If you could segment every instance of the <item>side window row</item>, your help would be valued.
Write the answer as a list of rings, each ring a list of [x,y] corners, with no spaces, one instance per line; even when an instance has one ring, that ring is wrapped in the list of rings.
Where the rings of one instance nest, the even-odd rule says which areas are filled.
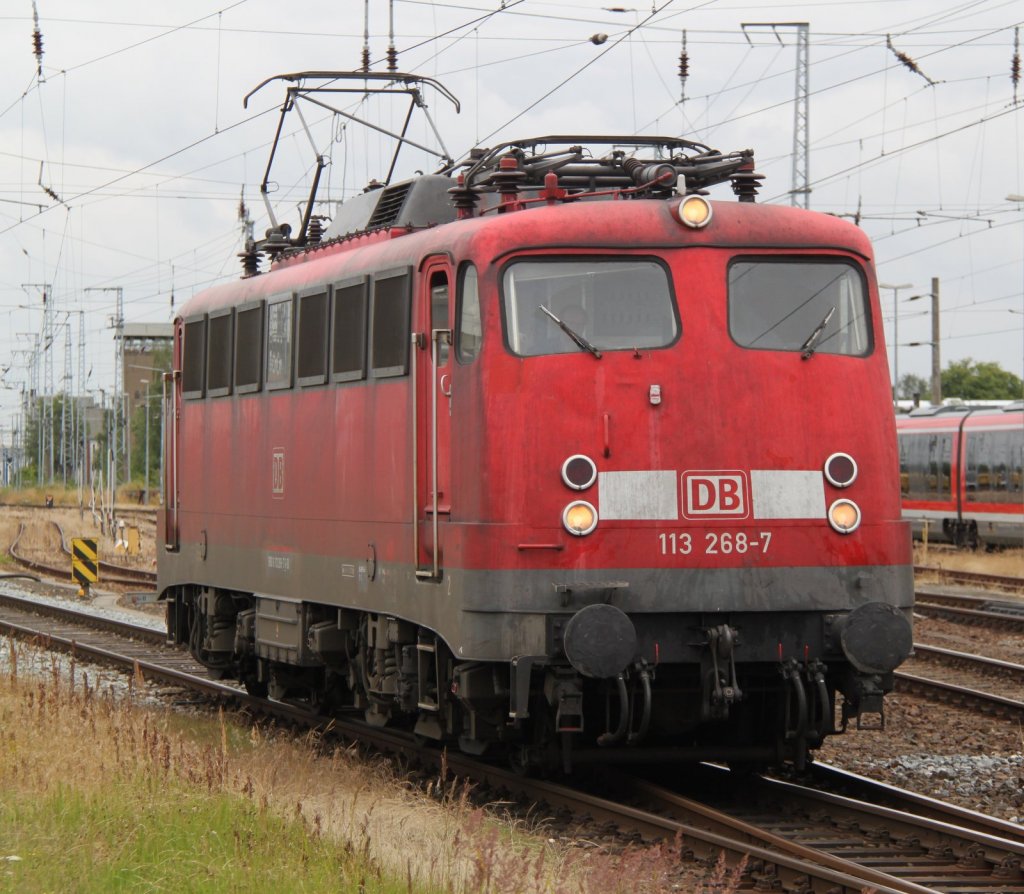
[[[203,398],[288,388],[367,379],[368,369],[373,378],[404,376],[408,370],[412,269],[401,269],[270,298],[184,320],[183,389],[185,398]]]

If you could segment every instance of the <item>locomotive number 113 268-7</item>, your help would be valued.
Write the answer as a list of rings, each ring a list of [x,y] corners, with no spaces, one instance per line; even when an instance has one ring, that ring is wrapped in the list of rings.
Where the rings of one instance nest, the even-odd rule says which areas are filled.
[[[722,531],[693,534],[686,532],[667,532],[658,534],[661,555],[689,555],[696,552],[711,555],[744,554],[750,552],[767,553],[772,536],[771,531],[762,531],[755,533]]]

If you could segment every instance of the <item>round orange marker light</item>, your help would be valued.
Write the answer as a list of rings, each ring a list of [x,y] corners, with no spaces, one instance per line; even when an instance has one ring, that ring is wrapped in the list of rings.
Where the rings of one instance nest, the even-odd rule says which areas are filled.
[[[701,195],[690,195],[685,197],[677,207],[677,215],[681,223],[688,227],[696,229],[705,227],[710,221],[712,217],[712,209],[710,203]]]
[[[861,520],[861,513],[859,508],[853,501],[846,499],[841,499],[832,503],[828,511],[828,520],[833,529],[840,533],[845,534],[851,533],[859,527]]]
[[[574,536],[583,536],[592,532],[596,527],[598,520],[598,515],[594,506],[584,501],[574,501],[566,506],[562,515],[562,522],[567,531]]]

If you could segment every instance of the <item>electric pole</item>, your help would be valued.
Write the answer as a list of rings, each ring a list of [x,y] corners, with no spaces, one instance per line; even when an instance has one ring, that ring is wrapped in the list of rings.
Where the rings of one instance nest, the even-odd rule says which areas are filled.
[[[785,45],[779,31],[783,29],[795,31],[797,56],[795,70],[794,129],[793,135],[791,205],[809,208],[810,185],[809,166],[810,143],[809,138],[809,22],[770,22],[766,23],[742,23],[741,27],[748,42],[752,44],[747,29],[760,28],[770,28],[781,45]]]

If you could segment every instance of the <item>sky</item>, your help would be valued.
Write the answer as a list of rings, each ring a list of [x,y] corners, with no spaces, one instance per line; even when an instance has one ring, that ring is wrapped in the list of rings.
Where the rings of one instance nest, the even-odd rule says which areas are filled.
[[[1015,29],[1024,24],[1020,0],[823,0],[788,3],[735,0],[630,0],[618,7],[613,0],[368,0],[330,0],[180,0],[173,4],[89,0],[4,0],[0,13],[0,444],[10,444],[22,394],[37,368],[41,387],[109,397],[114,379],[116,290],[121,290],[125,323],[169,322],[192,294],[238,276],[244,236],[238,205],[243,197],[259,236],[270,223],[259,192],[285,88],[273,80],[243,104],[243,98],[265,79],[289,72],[360,68],[366,29],[372,70],[384,71],[392,26],[399,70],[434,78],[459,99],[460,109],[429,86],[423,96],[444,145],[439,147],[424,115],[415,116],[410,135],[459,159],[472,147],[550,133],[679,135],[727,152],[752,147],[765,180],[759,201],[791,204],[798,56],[796,23],[806,23],[808,39],[806,158],[810,208],[858,221],[875,246],[891,370],[930,376],[931,282],[939,278],[941,365],[972,357],[1024,376],[1024,85],[1011,79]],[[296,228],[317,151],[328,161],[319,196],[332,202],[359,192],[370,179],[385,177],[392,147],[385,137],[313,107],[302,123],[289,116],[270,177],[273,214]],[[386,128],[400,127],[405,106],[346,97],[337,104]],[[394,180],[438,165],[426,152],[402,152]],[[44,339],[43,291],[52,311],[53,341]],[[685,45],[689,76],[680,82],[679,61]],[[42,44],[41,60],[34,51],[35,11]]]

